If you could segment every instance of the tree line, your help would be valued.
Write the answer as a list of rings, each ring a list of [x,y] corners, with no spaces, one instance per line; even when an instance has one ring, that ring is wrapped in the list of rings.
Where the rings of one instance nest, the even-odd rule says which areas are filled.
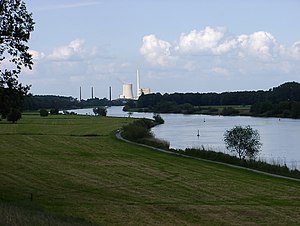
[[[94,98],[83,100],[85,99],[79,100],[71,96],[65,97],[67,96],[49,95],[27,95],[22,102],[22,109],[28,111],[34,111],[42,109],[54,109],[65,110],[69,109],[88,108],[102,106],[120,106],[124,105],[123,100],[113,100],[111,101],[106,98]]]
[[[150,111],[162,113],[187,113],[185,114],[201,112],[201,107],[207,106],[211,106],[207,112],[212,114],[216,113],[226,115],[238,115],[240,112],[232,107],[223,108],[220,112],[212,106],[245,105],[250,105],[251,107],[249,114],[257,116],[274,116],[300,118],[300,84],[296,82],[288,82],[273,88],[266,91],[261,90],[257,91],[222,92],[224,93],[181,93],[165,94],[155,93],[141,96],[137,102],[129,102],[125,108],[128,110],[134,108],[146,111]]]
[[[25,98],[23,104],[23,109],[26,110],[52,109],[61,109],[59,110],[68,109],[85,108],[89,107],[100,106],[109,106],[111,103],[108,99],[104,98],[102,99],[96,98],[84,100],[79,101],[79,100],[70,96],[69,97],[52,95],[30,95],[26,97]]]

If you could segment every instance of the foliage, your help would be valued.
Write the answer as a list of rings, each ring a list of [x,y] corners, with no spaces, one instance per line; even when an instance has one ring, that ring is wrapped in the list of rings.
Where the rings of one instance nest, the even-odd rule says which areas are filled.
[[[259,152],[262,145],[260,142],[260,137],[258,131],[253,129],[249,126],[244,127],[240,126],[236,126],[230,130],[226,130],[224,134],[224,139],[226,146],[227,149],[237,154],[240,159],[245,159],[246,157],[250,159],[254,159]]]
[[[110,105],[109,101],[105,98],[101,99],[95,98],[94,99],[82,100],[80,101],[70,96],[69,97],[50,95],[30,95],[25,98],[24,105],[24,109],[27,110],[37,110],[42,108],[53,109],[68,109],[81,108],[85,108],[97,106],[106,106]]]
[[[232,107],[224,107],[221,112],[221,115],[227,116],[238,115],[239,113],[240,112],[236,109]]]
[[[24,97],[25,96],[20,94],[23,93],[23,94],[27,92],[27,88],[25,87],[21,87],[21,86],[16,89],[13,89],[0,87],[0,114],[2,118],[6,118],[8,114],[13,110],[11,109],[16,109],[21,110],[21,107]]]
[[[18,82],[18,77],[21,72],[22,67],[31,69],[33,64],[32,57],[29,52],[29,48],[26,44],[29,40],[30,34],[34,29],[34,23],[32,18],[32,14],[27,12],[26,7],[24,2],[20,0],[13,0],[7,1],[1,0],[0,3],[0,64],[5,63],[8,67],[4,69],[0,68],[0,97],[1,101],[0,108],[0,114],[5,118],[9,112],[13,109],[21,110],[23,100],[30,88],[30,86],[24,86]]]
[[[106,116],[107,114],[107,109],[104,107],[96,107],[98,108],[93,108],[93,111],[96,116]]]
[[[132,141],[137,141],[142,138],[148,138],[152,137],[152,135],[150,131],[146,126],[142,126],[141,124],[133,123],[132,124],[124,126],[123,128],[123,132],[122,134],[124,137],[125,138]]]
[[[215,108],[207,111],[199,109],[205,106],[218,106],[241,105],[243,106],[248,105],[252,105],[251,112],[247,112],[248,115],[261,116],[291,117],[296,118],[300,118],[300,84],[296,82],[288,82],[267,91],[243,91],[235,92],[213,93],[175,93],[162,95],[159,93],[148,94],[140,97],[136,104],[136,106],[144,111],[149,111],[163,113],[175,113],[192,114],[196,113],[232,115],[246,114],[243,112],[239,112],[238,110],[231,107],[224,108],[218,112]],[[130,110],[131,106],[126,106],[126,110]]]
[[[151,133],[150,129],[159,123],[150,119],[143,118],[141,119],[135,120],[135,121],[123,127],[123,129],[122,136],[126,139],[136,142],[141,143],[159,148],[168,149],[170,144],[166,141],[155,138],[153,134]]]
[[[254,114],[260,116],[270,116],[283,117],[296,118],[300,118],[300,102],[292,101],[282,101],[278,103],[273,103],[270,101],[264,101],[262,102],[258,102],[251,106],[251,110],[250,111]]]
[[[49,114],[48,110],[46,109],[40,109],[40,116],[43,117],[47,117]]]
[[[50,114],[53,115],[58,115],[59,113],[59,109],[57,108],[54,108],[50,109]]]
[[[11,109],[11,110],[7,116],[7,121],[9,121],[13,123],[14,123],[20,119],[21,119],[21,115],[22,117],[20,110],[18,109]]]
[[[164,124],[164,119],[159,115],[161,114],[153,114],[153,118],[156,123],[159,124]]]

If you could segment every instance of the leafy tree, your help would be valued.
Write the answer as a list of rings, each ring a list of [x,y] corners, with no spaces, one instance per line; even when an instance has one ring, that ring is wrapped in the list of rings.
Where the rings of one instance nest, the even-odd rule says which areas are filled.
[[[154,121],[158,124],[164,124],[164,119],[159,115],[161,114],[158,114],[154,113],[153,116]]]
[[[57,108],[54,108],[50,109],[50,114],[53,115],[58,115],[59,113],[59,109]]]
[[[49,114],[48,110],[44,109],[40,109],[40,116],[45,117],[47,117]]]
[[[253,129],[249,126],[244,127],[240,126],[236,126],[230,130],[226,130],[224,134],[224,139],[226,146],[226,148],[232,152],[236,153],[240,159],[244,159],[247,157],[250,159],[254,159],[259,152],[262,145],[260,142],[260,137],[258,131]]]
[[[13,123],[14,123],[20,119],[21,117],[21,112],[17,109],[12,109],[7,116],[7,121],[9,121]]]
[[[93,111],[96,116],[106,116],[107,115],[107,111],[105,107],[96,107],[98,108],[94,108]]]
[[[32,14],[27,12],[26,7],[24,2],[20,0],[0,0],[0,65],[4,63],[7,65],[7,68],[0,67],[0,113],[3,119],[11,112],[16,112],[21,109],[23,100],[30,88],[30,86],[24,86],[18,82],[18,77],[21,72],[21,68],[23,67],[31,69],[33,64],[32,57],[28,52],[29,48],[26,44],[30,38],[30,34],[34,29],[34,22],[32,18]]]

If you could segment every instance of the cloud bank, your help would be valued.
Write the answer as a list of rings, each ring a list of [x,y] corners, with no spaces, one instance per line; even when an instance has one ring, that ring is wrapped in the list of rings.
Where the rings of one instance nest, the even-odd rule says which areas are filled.
[[[143,43],[140,49],[140,53],[149,64],[153,66],[165,67],[176,65],[177,68],[185,69],[191,71],[210,66],[210,71],[220,74],[230,74],[230,71],[244,71],[245,73],[249,70],[251,71],[255,67],[260,70],[280,70],[286,73],[291,72],[294,67],[299,67],[297,62],[300,60],[300,42],[295,42],[291,47],[287,47],[279,43],[271,33],[266,31],[258,31],[251,34],[242,34],[234,36],[228,34],[226,28],[220,27],[214,28],[208,26],[201,30],[193,30],[187,33],[182,33],[176,42],[171,43],[165,40],[158,39],[154,34],[147,35],[143,37]]]

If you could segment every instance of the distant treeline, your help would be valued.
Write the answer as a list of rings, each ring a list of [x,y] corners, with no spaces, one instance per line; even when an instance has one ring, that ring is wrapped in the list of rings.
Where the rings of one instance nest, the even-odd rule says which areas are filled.
[[[270,116],[287,117],[300,118],[300,84],[296,82],[288,82],[267,91],[260,90],[258,91],[244,91],[234,92],[212,93],[181,93],[165,94],[163,95],[159,93],[145,95],[141,96],[137,102],[129,102],[125,109],[136,109],[161,113],[185,113],[189,114],[196,113],[201,113],[201,107],[206,106],[224,106],[241,105],[243,106],[250,105],[251,107],[248,115],[263,116]],[[228,107],[219,112],[217,108],[212,108],[210,113],[215,113],[227,115],[239,115],[239,110],[232,107]]]
[[[100,106],[122,105],[124,104],[123,102],[119,100],[109,101],[108,99],[104,98],[102,99],[96,98],[84,100],[79,101],[78,99],[72,97],[68,97],[51,95],[30,95],[25,98],[23,105],[23,109],[26,110],[52,109],[57,109],[61,110],[65,109],[69,109],[84,108]]]

